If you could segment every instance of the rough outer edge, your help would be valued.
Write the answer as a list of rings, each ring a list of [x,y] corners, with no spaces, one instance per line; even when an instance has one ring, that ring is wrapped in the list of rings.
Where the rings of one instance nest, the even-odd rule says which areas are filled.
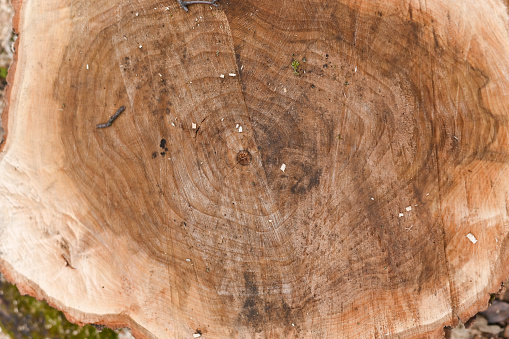
[[[28,295],[37,299],[46,301],[52,307],[63,312],[65,316],[70,322],[83,326],[90,323],[85,323],[74,317],[70,314],[71,309],[75,314],[90,315],[79,310],[73,309],[62,305],[57,301],[51,298],[34,282],[28,279],[13,269],[11,265],[4,260],[0,258],[0,273],[4,276],[6,280],[16,285],[19,291],[23,295]],[[8,132],[8,128],[9,108],[11,100],[11,94],[14,82],[18,59],[19,51],[19,43],[22,35],[19,29],[21,8],[23,4],[23,0],[11,0],[11,4],[14,10],[12,22],[12,28],[18,37],[14,43],[14,50],[13,57],[6,80],[7,84],[5,88],[4,100],[6,105],[0,116],[0,122],[5,132],[3,137],[0,141],[0,157],[7,142]],[[153,334],[134,321],[129,315],[125,314],[116,315],[110,313],[109,315],[95,316],[97,320],[92,323],[106,326],[113,329],[118,328],[129,327],[133,334],[137,338],[154,338]]]
[[[0,258],[0,271],[6,280],[16,285],[21,295],[28,295],[37,299],[46,301],[52,307],[63,312],[65,316],[70,322],[83,326],[87,324],[72,316],[69,311],[71,308],[63,306],[58,302],[49,297],[37,284],[18,273],[4,260]],[[9,109],[14,81],[17,65],[21,33],[19,29],[20,16],[23,0],[10,0],[14,11],[12,22],[12,28],[18,37],[14,43],[14,48],[13,59],[8,72],[4,98],[6,105],[0,117],[1,124],[5,132],[2,140],[0,140],[0,154],[6,145],[8,134],[8,127]],[[97,320],[93,323],[107,326],[114,329],[117,328],[129,327],[136,338],[150,338],[154,336],[146,329],[142,327],[131,319],[128,315],[124,314],[116,315],[112,314],[110,315],[96,316]],[[90,315],[75,309],[74,312],[85,315]]]
[[[71,322],[80,326],[90,324],[103,325],[111,329],[115,329],[128,327],[136,338],[154,338],[154,335],[134,321],[131,318],[128,314],[119,314],[95,315],[61,305],[61,303],[47,295],[37,284],[15,271],[12,266],[2,259],[0,259],[0,271],[7,281],[15,283],[21,295],[27,295],[35,298],[40,301],[44,301],[53,308],[63,312],[66,318]],[[71,315],[71,311],[76,314],[88,316],[92,315],[90,322],[84,322],[77,318]]]

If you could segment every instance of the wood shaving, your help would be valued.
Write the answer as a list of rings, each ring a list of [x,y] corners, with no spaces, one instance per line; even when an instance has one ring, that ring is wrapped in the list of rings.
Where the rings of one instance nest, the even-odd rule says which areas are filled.
[[[465,236],[474,244],[478,241],[474,235],[470,233]]]

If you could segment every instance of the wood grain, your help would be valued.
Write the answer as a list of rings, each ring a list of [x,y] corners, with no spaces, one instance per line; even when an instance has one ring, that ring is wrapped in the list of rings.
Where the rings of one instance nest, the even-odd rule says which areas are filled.
[[[223,1],[218,8],[192,4],[188,14],[177,3],[73,0],[16,2],[15,30],[20,33],[14,74],[10,76],[9,113],[2,116],[9,132],[0,159],[0,259],[2,271],[25,292],[48,300],[76,322],[131,326],[140,337],[187,338],[200,331],[205,338],[268,338],[441,337],[443,326],[465,320],[487,305],[487,300],[508,274],[508,117],[509,19],[506,3],[498,0],[468,1],[274,1]],[[96,125],[107,120],[121,105],[127,108],[110,127],[96,130]],[[470,233],[479,241],[474,244],[466,236]]]

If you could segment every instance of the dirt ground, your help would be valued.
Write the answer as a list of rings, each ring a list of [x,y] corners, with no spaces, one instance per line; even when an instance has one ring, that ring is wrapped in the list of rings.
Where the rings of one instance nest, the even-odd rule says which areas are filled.
[[[10,4],[9,0],[0,0],[0,112],[2,112],[5,106],[5,103],[3,99],[4,90],[6,83],[4,75],[12,60],[13,51],[11,48],[13,40],[15,37],[12,31],[11,23],[14,12]],[[2,140],[4,131],[0,120],[0,140]]]
[[[493,298],[494,300],[490,308],[486,311],[477,315],[475,320],[472,321],[468,329],[462,324],[453,329],[446,330],[446,338],[457,339],[509,338],[509,292],[502,291],[500,295]],[[16,37],[12,30],[11,26],[13,13],[9,0],[0,0],[0,113],[4,110],[5,104],[3,97],[6,83],[5,78],[5,72],[8,68],[11,62],[13,53],[12,46]],[[0,339],[9,338],[0,327]],[[2,140],[3,130],[0,120],[0,140]],[[6,310],[0,302],[0,314]],[[124,338],[132,338],[130,334],[126,333]],[[120,337],[122,337],[122,333],[117,331]],[[30,314],[25,316],[30,319]],[[17,301],[13,301],[15,305]],[[8,317],[3,319],[10,319]]]

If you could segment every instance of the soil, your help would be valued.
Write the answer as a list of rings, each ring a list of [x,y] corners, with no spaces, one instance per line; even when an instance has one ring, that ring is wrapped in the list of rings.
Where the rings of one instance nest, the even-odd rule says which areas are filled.
[[[16,35],[13,33],[11,25],[14,12],[9,0],[0,0],[0,112],[2,112],[5,106],[5,103],[3,99],[4,90],[6,85],[6,81],[5,77],[9,66],[12,60],[13,52],[11,47]],[[0,119],[0,140],[3,140],[4,131],[2,127],[2,122]]]
[[[509,338],[509,292],[503,287],[498,295],[492,295],[492,302],[487,310],[479,313],[465,324],[460,324],[455,329],[446,329],[446,338],[455,339],[464,339],[505,338],[505,339]]]

